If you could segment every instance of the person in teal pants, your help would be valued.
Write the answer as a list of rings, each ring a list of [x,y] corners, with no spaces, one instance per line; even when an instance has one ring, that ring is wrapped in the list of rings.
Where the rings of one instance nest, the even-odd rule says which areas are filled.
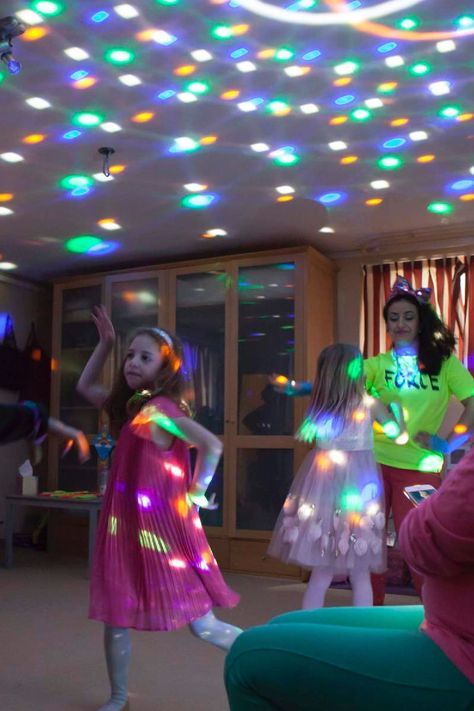
[[[365,608],[324,608],[312,611],[295,611],[276,617],[268,624],[245,631],[235,642],[226,660],[225,680],[231,711],[340,711],[408,711],[459,711],[474,708],[474,687],[435,643],[419,629],[423,616],[423,606]]]
[[[399,544],[405,559],[424,579],[423,595],[424,606],[328,608],[287,613],[272,620],[269,624],[247,630],[235,641],[226,660],[225,679],[231,711],[466,711],[474,708],[474,447],[449,474],[438,491],[409,512],[401,525]]]

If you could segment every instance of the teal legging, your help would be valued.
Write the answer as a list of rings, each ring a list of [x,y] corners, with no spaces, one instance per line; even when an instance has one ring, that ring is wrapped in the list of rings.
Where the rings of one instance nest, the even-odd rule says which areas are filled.
[[[297,611],[274,618],[268,625],[249,629],[237,638],[226,659],[225,679],[231,711],[307,711],[312,710],[385,711],[455,711],[474,709],[474,687],[431,639],[418,629],[423,617],[423,606],[396,606],[364,608],[325,608],[312,611]]]

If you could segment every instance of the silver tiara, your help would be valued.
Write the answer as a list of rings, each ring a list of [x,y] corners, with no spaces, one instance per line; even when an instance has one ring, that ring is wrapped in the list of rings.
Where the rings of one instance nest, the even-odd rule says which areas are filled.
[[[165,341],[172,351],[174,349],[173,342],[171,338],[167,332],[157,327],[153,328],[154,333],[155,332]]]

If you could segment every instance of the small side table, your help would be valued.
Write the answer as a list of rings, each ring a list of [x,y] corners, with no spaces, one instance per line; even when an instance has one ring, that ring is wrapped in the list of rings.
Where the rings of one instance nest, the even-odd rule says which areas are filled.
[[[93,551],[96,533],[98,517],[102,503],[102,497],[97,497],[89,499],[82,499],[57,498],[41,496],[7,495],[5,498],[5,521],[4,525],[5,537],[5,543],[4,566],[10,569],[13,565],[13,540],[15,513],[15,509],[23,506],[52,509],[65,509],[71,511],[84,511],[88,513],[89,522],[88,541],[88,561],[89,571],[91,568]]]

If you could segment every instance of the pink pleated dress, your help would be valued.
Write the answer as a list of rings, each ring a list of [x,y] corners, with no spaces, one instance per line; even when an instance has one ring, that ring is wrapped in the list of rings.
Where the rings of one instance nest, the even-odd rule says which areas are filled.
[[[122,427],[116,448],[97,533],[92,572],[89,617],[113,626],[149,630],[173,630],[203,616],[213,607],[234,607],[240,597],[226,585],[202,528],[197,508],[187,504],[186,496],[191,480],[191,472],[188,445],[176,436],[169,450],[160,450],[154,442],[140,435],[130,422]],[[168,398],[160,396],[147,403],[157,408],[163,415],[173,419],[185,416],[178,406]]]
[[[307,454],[295,478],[276,523],[268,551],[273,556],[286,562],[309,568],[328,567],[338,574],[350,574],[357,571],[384,572],[386,568],[386,543],[383,481],[373,455],[372,419],[369,407],[361,403],[340,434],[332,439],[317,439],[317,447]]]

